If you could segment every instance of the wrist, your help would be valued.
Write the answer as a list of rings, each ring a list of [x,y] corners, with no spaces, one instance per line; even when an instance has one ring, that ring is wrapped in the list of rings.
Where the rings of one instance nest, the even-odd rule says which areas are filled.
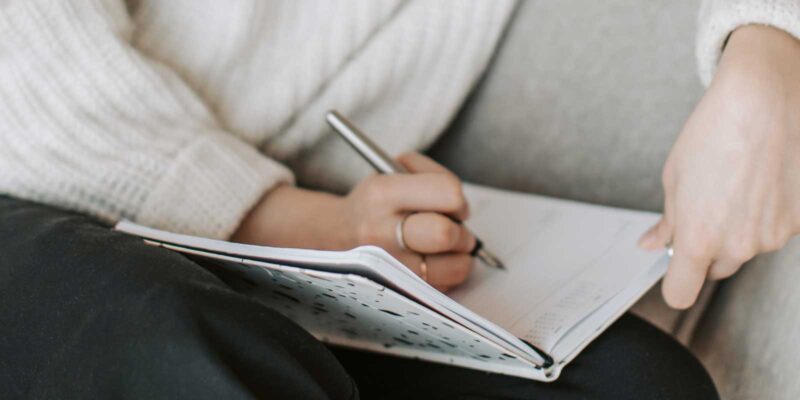
[[[709,88],[725,105],[728,117],[734,119],[742,127],[749,126],[769,126],[776,123],[779,119],[794,126],[799,122],[796,110],[800,105],[800,41],[783,31],[775,28],[759,25],[747,25],[738,29],[731,34],[719,64],[717,72]],[[758,131],[745,129],[742,132],[753,132]]]
[[[766,87],[774,93],[786,92],[787,95],[797,95],[800,84],[800,42],[788,33],[777,28],[761,25],[746,25],[735,30],[730,36],[724,49],[715,80],[719,78],[725,78],[732,75],[738,81],[757,87]]]
[[[326,193],[307,190],[288,185],[280,185],[267,192],[245,218],[231,240],[240,242],[281,247],[290,247],[338,250],[354,247],[355,240],[347,227],[348,219],[346,213],[347,207],[342,197]]]

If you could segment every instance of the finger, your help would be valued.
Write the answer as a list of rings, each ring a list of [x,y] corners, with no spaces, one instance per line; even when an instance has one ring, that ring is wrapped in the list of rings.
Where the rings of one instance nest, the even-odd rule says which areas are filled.
[[[643,249],[652,251],[664,249],[666,243],[668,243],[671,233],[667,233],[666,222],[663,216],[659,221],[645,232],[639,239],[638,244]]]
[[[719,259],[712,263],[708,273],[708,278],[714,280],[718,280],[727,278],[731,276],[739,270],[742,265],[742,262],[730,259]]]
[[[397,157],[397,161],[408,170],[413,173],[436,173],[448,175],[460,181],[457,175],[442,165],[430,158],[417,152],[406,152]],[[469,205],[465,203],[466,209],[463,216],[460,217],[459,220],[464,220],[468,217],[469,211]]]
[[[442,165],[430,158],[417,152],[406,152],[397,157],[397,161],[404,167],[413,173],[421,173],[425,172],[430,173],[442,173],[454,175],[454,173]]]
[[[466,228],[463,224],[458,224],[460,228],[459,231],[459,238],[456,242],[456,245],[449,251],[458,253],[462,252],[467,253],[471,253],[475,248],[477,240],[470,230]]]
[[[465,281],[473,269],[473,258],[466,254],[443,254],[439,255],[426,256],[426,260],[428,267],[428,283],[435,287],[443,287],[450,288],[459,285]]]
[[[638,244],[643,249],[652,251],[664,249],[665,245],[671,241],[673,234],[672,215],[672,202],[668,200],[665,201],[664,213],[661,219],[640,238]]]
[[[466,199],[463,193],[461,182],[454,176],[434,173],[421,173],[419,174],[401,174],[381,176],[372,187],[372,195],[376,203],[388,204],[397,211],[429,211],[445,213],[459,220],[465,220],[468,215],[468,208]]]
[[[452,252],[469,252],[474,245],[475,239],[463,225],[454,222],[443,214],[425,212],[409,215],[403,225],[403,236],[406,246],[413,251],[426,254]]]
[[[424,278],[422,268],[423,257],[416,253],[400,250],[395,251],[391,254],[402,263],[410,270],[415,274],[420,277]]]
[[[710,256],[691,256],[687,246],[676,246],[667,272],[662,283],[662,293],[667,304],[673,308],[680,309],[685,309],[694,304],[706,277],[708,269],[712,261]]]

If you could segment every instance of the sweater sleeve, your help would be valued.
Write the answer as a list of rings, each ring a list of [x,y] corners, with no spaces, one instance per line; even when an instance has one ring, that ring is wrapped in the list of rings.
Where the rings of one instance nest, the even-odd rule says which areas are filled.
[[[161,229],[216,238],[225,238],[232,234],[248,210],[275,184],[293,181],[291,173],[283,166],[258,152],[254,147],[220,128],[210,111],[175,72],[138,52],[131,44],[133,26],[125,4],[120,0],[11,0],[0,3],[0,102],[0,192],[87,213],[110,222],[124,218]]]
[[[797,38],[800,38],[800,0],[703,0],[699,14],[699,21],[696,45],[696,52],[700,77],[704,85],[708,85],[712,78],[723,49],[729,35],[740,26],[751,24],[759,24],[772,26],[785,31]]]

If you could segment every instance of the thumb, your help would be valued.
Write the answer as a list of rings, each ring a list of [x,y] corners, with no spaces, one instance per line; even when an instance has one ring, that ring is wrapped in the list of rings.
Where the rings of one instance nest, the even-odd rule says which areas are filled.
[[[670,196],[667,195],[664,202],[664,211],[662,216],[658,223],[657,223],[641,236],[638,242],[640,248],[651,251],[663,250],[666,244],[671,241],[674,233],[674,204]]]
[[[670,240],[671,234],[671,229],[665,217],[662,217],[659,222],[642,235],[638,242],[639,247],[651,251],[662,250],[667,242]]]

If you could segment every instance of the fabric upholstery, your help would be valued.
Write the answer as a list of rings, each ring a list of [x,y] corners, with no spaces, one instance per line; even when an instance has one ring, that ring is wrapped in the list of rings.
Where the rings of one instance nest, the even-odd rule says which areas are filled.
[[[622,0],[598,2],[571,0],[558,2],[521,2],[489,70],[445,135],[430,152],[466,180],[526,192],[622,207],[660,211],[663,196],[660,181],[661,167],[675,138],[703,90],[696,73],[693,50],[698,1],[665,1],[645,2]],[[667,332],[678,333],[682,321],[697,320],[667,307],[655,287],[634,310]],[[686,344],[690,335],[684,332],[681,337]]]

